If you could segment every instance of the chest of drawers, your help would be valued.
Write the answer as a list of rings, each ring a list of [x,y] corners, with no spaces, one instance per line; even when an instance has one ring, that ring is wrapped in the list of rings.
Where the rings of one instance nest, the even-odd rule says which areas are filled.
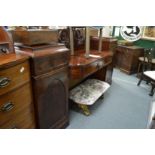
[[[28,128],[35,128],[34,117],[32,99],[31,85],[30,78],[30,74],[28,57],[18,55],[14,54],[6,54],[8,55],[4,55],[0,56],[0,128],[19,128],[23,129]]]

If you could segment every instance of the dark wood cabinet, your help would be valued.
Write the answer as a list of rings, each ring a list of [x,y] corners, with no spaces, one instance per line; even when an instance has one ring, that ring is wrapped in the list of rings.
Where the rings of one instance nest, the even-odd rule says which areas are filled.
[[[69,55],[69,51],[64,45],[60,44],[55,44],[57,45],[39,45],[31,47],[29,46],[24,46],[20,45],[18,50],[16,51],[18,52],[29,55],[31,56],[30,61],[32,78],[32,82],[34,99],[34,104],[36,113],[37,127],[38,128],[44,129],[55,128],[63,128],[67,126],[69,122],[68,111],[68,71]]]
[[[136,46],[126,46],[118,45],[114,57],[115,66],[119,68],[121,70],[127,73],[128,74],[136,73],[138,68],[138,58],[144,54],[144,49],[140,47]]]

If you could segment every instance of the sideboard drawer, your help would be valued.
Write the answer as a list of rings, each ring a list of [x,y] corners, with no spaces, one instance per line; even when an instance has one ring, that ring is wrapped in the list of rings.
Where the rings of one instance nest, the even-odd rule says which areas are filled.
[[[6,126],[16,126],[17,128],[17,123],[19,127],[22,122],[23,125],[23,121],[27,122],[27,124],[32,124],[32,123],[34,120],[32,113],[33,114],[32,100],[30,83],[26,84],[20,88],[17,89],[11,92],[1,96],[0,101],[0,128],[2,128]],[[25,125],[22,127],[25,127],[26,123]]]
[[[25,83],[26,83],[30,80],[29,65],[28,61],[25,62],[10,68],[2,70],[0,70],[0,95],[4,94],[11,90],[13,90],[13,89],[18,87]]]
[[[97,71],[103,67],[104,65],[104,61],[103,60],[100,60],[96,61],[86,66],[84,66],[83,71],[83,77],[85,77],[92,74],[93,73]]]

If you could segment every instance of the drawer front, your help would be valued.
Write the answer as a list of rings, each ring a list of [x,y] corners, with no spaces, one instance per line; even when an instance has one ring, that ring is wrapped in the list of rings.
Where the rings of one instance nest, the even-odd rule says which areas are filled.
[[[33,76],[37,76],[48,72],[52,70],[60,68],[66,65],[68,65],[69,61],[69,52],[63,51],[65,52],[54,54],[56,55],[52,55],[46,56],[38,57],[31,59],[32,65],[31,64],[32,68],[32,72]]]
[[[26,62],[23,63],[10,68],[6,69],[0,71],[0,95],[4,94],[9,91],[22,85],[30,80],[29,64],[27,60]]]
[[[28,128],[33,125],[34,120],[32,102],[31,88],[29,83],[28,83],[23,86],[17,89],[16,90],[1,96],[0,101],[0,128]]]
[[[104,61],[102,60],[98,60],[100,61],[97,61],[88,65],[84,67],[83,72],[83,77],[84,77],[88,76],[100,69],[104,66]]]

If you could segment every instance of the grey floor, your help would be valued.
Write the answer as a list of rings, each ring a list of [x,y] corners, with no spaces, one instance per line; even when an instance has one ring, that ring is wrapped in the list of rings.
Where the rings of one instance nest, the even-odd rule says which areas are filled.
[[[71,129],[141,129],[146,128],[147,124],[147,120],[149,112],[149,105],[150,107],[151,98],[148,94],[150,89],[150,86],[146,85],[144,81],[138,88],[137,83],[138,79],[134,75],[130,76],[128,75],[123,73],[117,69],[115,69],[113,75],[113,82],[110,88],[105,94],[105,95],[104,99],[100,99],[92,106],[90,108],[92,114],[90,116],[86,116],[81,113],[77,112],[73,110],[70,110],[70,125],[66,128]]]

